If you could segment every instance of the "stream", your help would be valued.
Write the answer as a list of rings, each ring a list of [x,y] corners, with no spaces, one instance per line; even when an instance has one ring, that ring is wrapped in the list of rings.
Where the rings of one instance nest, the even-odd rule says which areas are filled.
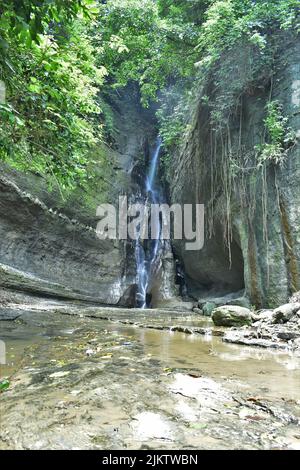
[[[0,448],[7,449],[300,449],[300,358],[284,351],[272,351],[226,344],[209,321],[196,315],[183,315],[154,310],[150,320],[145,311],[133,316],[130,310],[117,309],[69,307],[45,302],[22,311],[15,321],[0,321],[1,337],[6,342],[7,364],[1,367],[1,377],[10,379],[10,387],[0,394],[1,417]],[[168,329],[174,325],[181,326],[191,325],[204,328],[205,334],[190,335]]]

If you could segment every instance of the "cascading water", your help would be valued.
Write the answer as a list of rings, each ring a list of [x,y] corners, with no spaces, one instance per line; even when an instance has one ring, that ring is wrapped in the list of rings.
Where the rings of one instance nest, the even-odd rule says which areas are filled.
[[[159,248],[162,242],[160,237],[161,233],[161,223],[158,217],[156,222],[157,226],[154,227],[155,237],[152,232],[152,240],[146,250],[140,236],[136,242],[135,253],[137,272],[137,284],[138,288],[136,297],[137,305],[141,308],[147,308],[147,299],[148,289],[155,271],[155,266],[159,251]],[[159,159],[162,142],[160,136],[157,140],[154,150],[151,156],[151,160],[149,170],[146,176],[145,187],[148,203],[153,204],[159,204],[161,202],[161,192],[156,187],[156,178],[159,165]]]

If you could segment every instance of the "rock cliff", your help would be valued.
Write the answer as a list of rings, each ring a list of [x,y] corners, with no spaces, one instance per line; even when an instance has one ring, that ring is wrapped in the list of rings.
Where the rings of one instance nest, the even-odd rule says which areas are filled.
[[[177,255],[183,262],[190,294],[197,298],[208,292],[216,291],[224,293],[236,291],[244,287],[252,303],[259,307],[276,306],[285,302],[292,293],[299,290],[300,248],[300,190],[299,186],[300,170],[300,151],[298,141],[300,133],[300,40],[293,35],[280,33],[274,39],[273,55],[267,60],[262,58],[262,54],[257,48],[243,45],[232,54],[222,57],[196,98],[196,104],[193,116],[190,120],[190,130],[182,147],[175,157],[170,194],[173,203],[205,203],[206,217],[206,239],[204,249],[198,252],[184,251],[184,241],[175,241],[174,246]],[[260,150],[266,139],[266,110],[269,102],[277,103],[281,107],[288,130],[294,137],[293,142],[287,143],[284,152],[284,157],[280,164],[268,159],[260,160]]]

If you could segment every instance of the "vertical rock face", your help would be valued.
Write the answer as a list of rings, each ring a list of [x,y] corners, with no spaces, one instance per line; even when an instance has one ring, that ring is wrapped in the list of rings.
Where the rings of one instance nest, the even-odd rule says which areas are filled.
[[[67,298],[98,301],[112,304],[118,302],[124,288],[122,284],[122,272],[124,264],[121,251],[118,246],[111,241],[104,241],[96,239],[95,228],[70,219],[62,213],[55,213],[42,202],[21,190],[16,184],[1,176],[0,181],[0,234],[1,238],[0,253],[0,286],[21,290]]]
[[[282,33],[277,39],[274,48],[274,63],[259,65],[260,53],[253,48],[242,46],[229,57],[222,58],[207,84],[199,95],[198,104],[189,134],[181,151],[176,155],[174,163],[174,177],[171,186],[171,198],[173,203],[205,203],[206,221],[206,238],[204,248],[198,252],[185,252],[184,241],[175,241],[174,248],[184,264],[190,292],[199,297],[204,290],[213,288],[225,292],[238,290],[245,287],[252,303],[258,306],[275,306],[286,301],[291,294],[300,288],[300,150],[297,138],[287,146],[281,166],[271,161],[260,162],[258,146],[267,138],[265,128],[266,106],[269,101],[279,101],[288,125],[299,139],[300,131],[300,39]]]

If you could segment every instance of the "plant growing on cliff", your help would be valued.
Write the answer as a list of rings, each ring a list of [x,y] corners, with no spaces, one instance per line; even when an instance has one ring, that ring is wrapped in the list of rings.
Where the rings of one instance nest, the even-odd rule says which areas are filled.
[[[180,82],[175,86],[173,86],[170,90],[166,90],[159,101],[159,108],[156,114],[159,125],[159,131],[163,141],[164,149],[164,153],[162,157],[162,162],[164,169],[163,173],[167,181],[171,180],[172,157],[177,148],[180,141],[183,140],[184,136],[187,131],[187,120],[189,109],[189,104],[188,93],[185,89],[185,83]]]
[[[206,20],[202,26],[201,30],[200,39],[197,48],[201,56],[198,66],[211,66],[220,56],[227,49],[232,49],[239,40],[244,37],[248,38],[249,43],[256,45],[262,50],[267,46],[267,36],[276,30],[292,28],[299,30],[300,26],[299,19],[299,10],[300,4],[299,0],[263,0],[259,1],[249,0],[218,0],[212,2],[206,13]]]
[[[195,49],[197,56],[193,55],[196,67],[192,73],[194,84],[190,81],[185,81],[186,90],[191,89],[190,94],[186,92],[179,97],[173,111],[165,113],[162,108],[159,112],[159,120],[162,134],[166,135],[165,145],[169,167],[172,160],[171,156],[178,146],[178,142],[182,142],[188,125],[187,113],[181,112],[178,128],[178,111],[194,107],[190,96],[197,96],[201,87],[208,83],[212,83],[218,98],[214,101],[214,93],[210,93],[210,98],[207,104],[211,111],[211,124],[214,129],[225,133],[230,117],[235,113],[237,109],[242,108],[241,97],[246,92],[250,92],[257,84],[262,85],[268,82],[272,75],[272,67],[275,51],[273,42],[274,35],[281,29],[294,28],[296,32],[299,28],[299,10],[300,2],[295,0],[280,0],[255,2],[251,0],[218,0],[209,2],[198,26],[199,34],[198,44]],[[244,61],[241,67],[236,67],[240,62],[239,52],[243,44]],[[170,94],[169,89],[166,94]]]
[[[288,149],[295,143],[296,136],[294,131],[288,126],[288,118],[283,115],[283,108],[279,101],[275,100],[269,102],[266,107],[267,115],[264,121],[264,123],[268,141],[257,147],[258,155],[258,160],[259,166],[266,162],[282,165],[286,157]]]

